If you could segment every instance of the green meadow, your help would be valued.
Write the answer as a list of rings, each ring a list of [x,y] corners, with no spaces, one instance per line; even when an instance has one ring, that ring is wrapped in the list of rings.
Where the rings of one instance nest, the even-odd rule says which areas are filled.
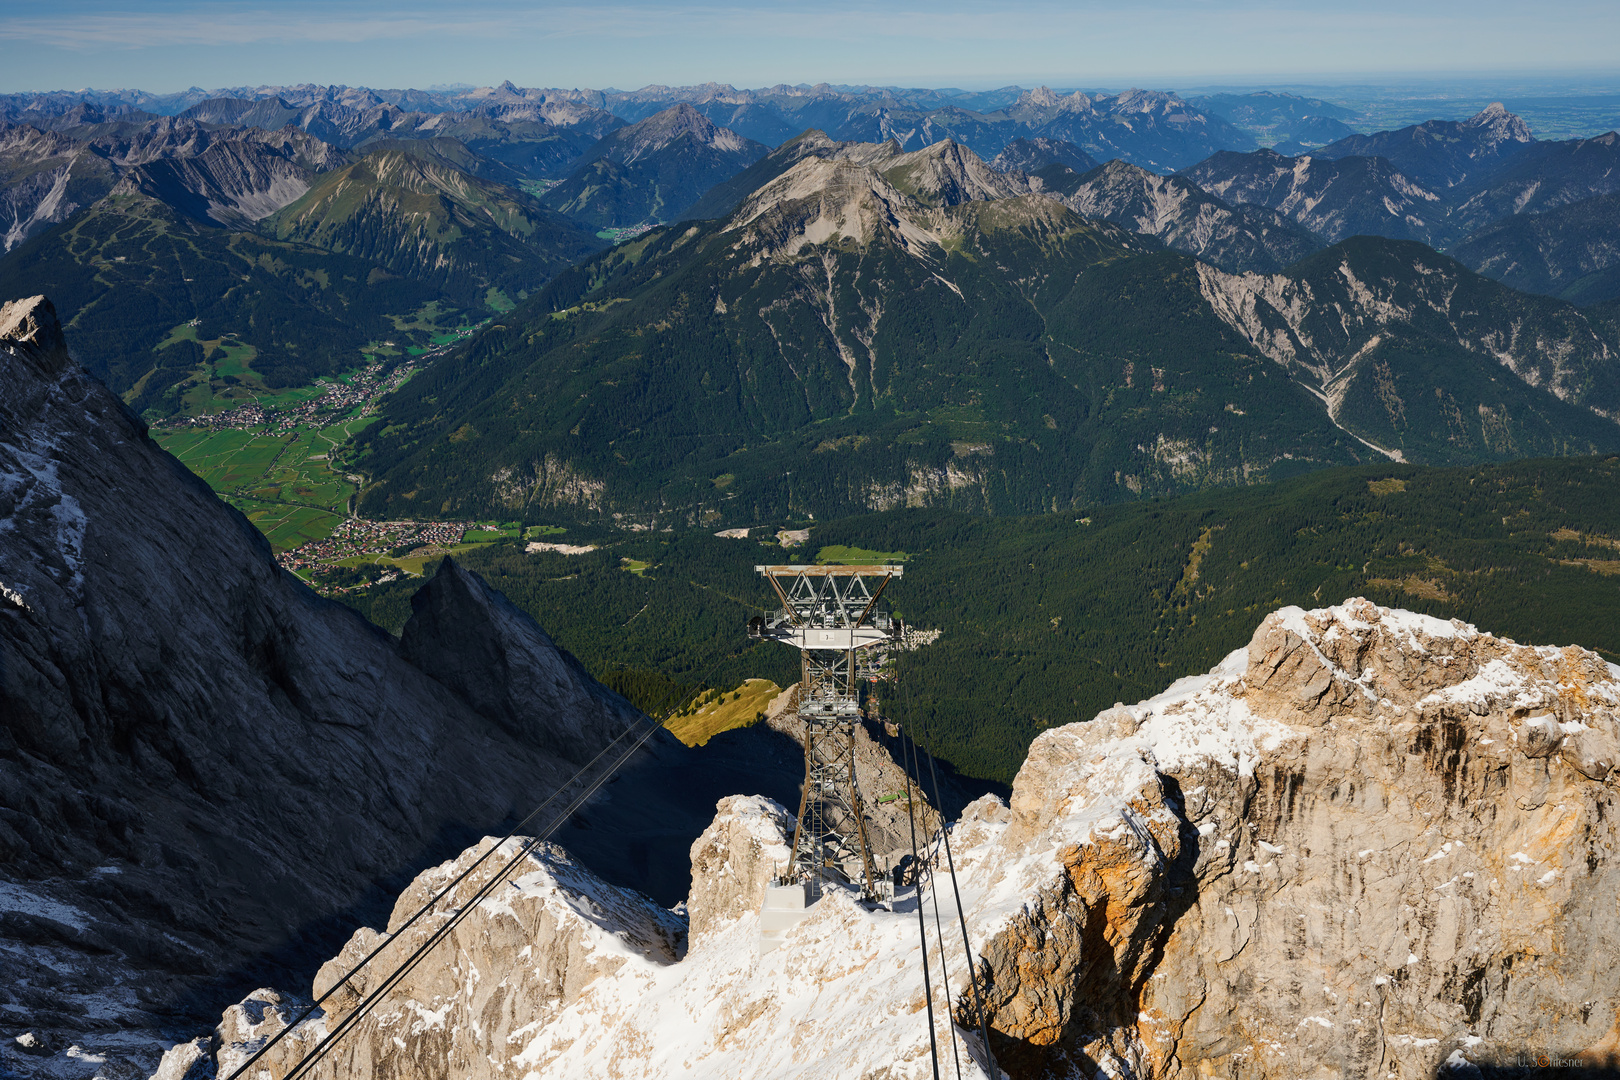
[[[158,429],[153,438],[248,517],[268,537],[276,550],[287,550],[329,536],[347,514],[349,501],[358,489],[330,459],[351,435],[373,421],[373,417],[350,416],[338,423],[322,427],[300,426],[289,432],[274,434],[245,430]]]

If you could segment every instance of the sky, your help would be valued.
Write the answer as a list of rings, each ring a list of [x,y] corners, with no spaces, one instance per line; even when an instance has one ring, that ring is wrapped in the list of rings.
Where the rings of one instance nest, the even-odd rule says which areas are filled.
[[[543,3],[503,0],[427,3],[422,0],[242,0],[202,3],[191,0],[54,0],[51,4],[0,0],[0,40],[7,56],[0,91],[136,88],[158,92],[299,82],[413,88],[455,83],[626,89],[716,81],[742,87],[821,82],[984,89],[1003,85],[1173,88],[1190,84],[1434,79],[1455,75],[1613,73],[1620,69],[1620,4],[1613,0],[1340,0],[1007,0],[761,2],[685,4],[630,0]]]

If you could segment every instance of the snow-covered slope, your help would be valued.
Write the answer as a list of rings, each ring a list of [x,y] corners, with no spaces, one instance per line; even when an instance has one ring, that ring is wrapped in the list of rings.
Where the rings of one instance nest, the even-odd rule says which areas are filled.
[[[1620,1036],[1620,935],[1612,910],[1620,879],[1615,772],[1620,670],[1581,648],[1532,647],[1358,599],[1312,612],[1287,607],[1264,619],[1250,643],[1205,675],[1180,680],[1159,697],[1040,735],[1004,804],[989,796],[969,806],[951,837],[997,1064],[1011,1076],[1298,1077],[1331,1062],[1340,1075],[1430,1076],[1448,1067],[1508,1060],[1530,1045],[1564,1058],[1610,1052]],[[765,799],[733,798],[695,846],[690,941],[682,954],[671,917],[591,878],[553,848],[532,859],[364,1021],[321,1068],[326,1076],[581,1077],[927,1077],[932,1069],[913,899],[871,912],[843,893],[828,893],[773,951],[760,950],[758,901],[785,852],[786,811]],[[959,1057],[964,1077],[987,1075],[948,878],[939,887],[948,996],[940,979],[931,899],[927,910],[941,1061]],[[277,1078],[355,998],[275,1050],[268,1073]],[[393,927],[474,851],[420,878],[396,909]],[[363,928],[317,982],[318,990],[380,938]],[[175,1049],[167,1077],[209,1064],[201,1045]],[[223,1039],[221,1062],[239,1060],[247,1041]],[[413,927],[388,946],[402,951],[425,932]]]

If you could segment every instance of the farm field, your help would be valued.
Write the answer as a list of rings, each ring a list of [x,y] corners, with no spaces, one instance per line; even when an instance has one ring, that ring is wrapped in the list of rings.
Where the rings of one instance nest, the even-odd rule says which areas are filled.
[[[322,428],[304,424],[287,431],[271,433],[244,429],[156,429],[153,438],[260,527],[278,552],[327,537],[347,515],[349,501],[358,489],[342,472],[333,469],[329,458],[346,439],[372,421],[374,417],[354,415]]]
[[[902,563],[909,557],[906,552],[886,552],[845,545],[828,545],[820,549],[815,560],[816,564],[875,565]]]

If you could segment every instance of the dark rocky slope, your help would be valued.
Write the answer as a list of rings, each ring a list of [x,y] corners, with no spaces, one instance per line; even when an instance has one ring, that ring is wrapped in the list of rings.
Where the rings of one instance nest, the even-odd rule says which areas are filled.
[[[277,567],[261,534],[146,436],[142,423],[70,358],[51,303],[39,297],[0,307],[0,969],[0,1030],[7,1052],[0,1069],[68,1074],[150,1067],[163,1032],[190,1026],[269,978],[305,978],[357,920],[371,919],[415,872],[528,811],[624,729],[641,722],[629,704],[596,683],[528,617],[453,563],[420,594],[403,645]],[[680,856],[712,815],[713,801],[762,750],[699,756],[661,733],[620,781],[572,822],[583,860],[605,876],[658,893],[685,894],[685,876],[661,884],[659,850],[673,844]],[[18,1055],[14,1037],[33,1031],[44,1055]],[[64,1055],[71,1043],[108,1063]]]

